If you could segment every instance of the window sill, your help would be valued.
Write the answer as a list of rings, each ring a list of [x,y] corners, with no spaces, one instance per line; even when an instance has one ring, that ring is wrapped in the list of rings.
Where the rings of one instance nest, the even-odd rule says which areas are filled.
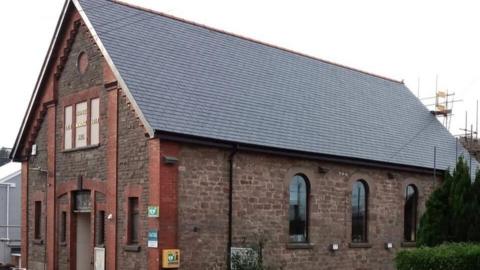
[[[409,248],[413,248],[417,246],[416,243],[417,242],[402,242],[401,245],[401,247]]]
[[[372,246],[373,245],[367,242],[363,243],[349,243],[349,248],[371,248]]]
[[[62,246],[67,246],[67,243],[65,242],[60,242],[59,245]]]
[[[43,239],[34,239],[33,242],[33,244],[38,245],[43,245],[44,242]]]
[[[131,245],[127,245],[124,247],[124,251],[129,252],[139,252],[140,250],[140,245],[136,244],[129,244]]]
[[[297,242],[299,243],[294,242],[290,242],[286,244],[286,248],[289,249],[312,249],[314,248],[314,244],[307,242]]]
[[[100,146],[100,144],[93,144],[95,145],[90,145],[76,148],[66,149],[62,150],[62,153],[67,153],[79,151],[86,150],[88,150],[96,148]]]

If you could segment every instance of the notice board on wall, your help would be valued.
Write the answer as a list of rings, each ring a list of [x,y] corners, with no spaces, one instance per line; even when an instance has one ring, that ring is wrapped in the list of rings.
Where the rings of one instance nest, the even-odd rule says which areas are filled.
[[[95,270],[105,270],[105,248],[95,247],[94,252],[94,264]]]

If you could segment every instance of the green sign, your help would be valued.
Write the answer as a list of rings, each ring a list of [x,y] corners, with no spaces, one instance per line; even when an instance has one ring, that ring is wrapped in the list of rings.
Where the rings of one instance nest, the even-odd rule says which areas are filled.
[[[148,206],[148,217],[159,217],[159,207],[157,206]]]

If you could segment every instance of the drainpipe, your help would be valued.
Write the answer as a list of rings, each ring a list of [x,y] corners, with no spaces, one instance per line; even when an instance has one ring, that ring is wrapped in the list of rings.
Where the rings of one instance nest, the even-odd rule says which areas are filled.
[[[436,178],[436,162],[437,152],[437,148],[438,147],[434,146],[434,164],[433,179],[433,187],[435,188],[436,180],[437,176]]]
[[[10,241],[9,232],[9,224],[10,226],[9,219],[10,203],[10,185],[7,185],[7,203],[6,201],[7,207],[6,219],[7,227],[7,239],[9,239]]]
[[[227,254],[227,270],[231,270],[231,254],[232,240],[233,208],[233,175],[234,161],[234,157],[237,153],[238,149],[237,145],[234,145],[228,159],[229,163],[229,201],[228,222],[228,233]]]

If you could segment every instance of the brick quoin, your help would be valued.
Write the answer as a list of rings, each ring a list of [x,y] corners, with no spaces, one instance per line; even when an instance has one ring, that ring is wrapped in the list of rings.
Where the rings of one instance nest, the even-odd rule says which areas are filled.
[[[106,192],[107,208],[107,216],[111,214],[113,219],[107,219],[106,224],[106,269],[112,270],[116,269],[116,259],[117,237],[117,176],[118,142],[118,89],[114,83],[108,90],[108,124],[108,137],[106,154],[107,160],[107,188]]]
[[[55,207],[56,203],[55,184],[55,136],[56,124],[55,126],[56,116],[55,104],[53,102],[47,106],[47,132],[48,136],[47,141],[47,151],[48,155],[47,162],[48,171],[47,178],[47,223],[46,221],[47,229],[46,243],[47,249],[47,269],[54,270],[56,263],[56,228]]]
[[[148,141],[148,148],[149,164],[148,168],[149,172],[149,205],[156,206],[160,205],[160,161],[161,163],[160,154],[160,141],[158,138],[154,138]],[[154,270],[159,269],[159,265],[161,256],[159,249],[152,248],[148,248],[148,270]],[[149,229],[156,230],[158,231],[159,227],[159,222],[158,218],[148,218],[147,224]]]
[[[177,143],[162,140],[160,143],[160,152],[161,156],[160,165],[160,205],[159,218],[160,222],[159,227],[159,247],[160,251],[164,249],[178,248],[178,164],[165,164],[162,159],[163,157],[167,156],[179,158],[180,147]]]
[[[29,243],[28,234],[28,230],[29,226],[28,221],[28,165],[28,161],[22,161],[21,172],[21,182],[22,186],[21,187],[22,191],[21,202],[21,240],[22,238],[21,247],[21,253],[22,267],[27,268],[28,266],[28,241]]]
[[[76,244],[75,246],[76,240],[76,215],[69,211],[70,212],[67,216],[68,220],[67,220],[69,235],[69,240],[66,240],[69,242],[68,251],[70,262],[70,269],[75,269],[76,267]],[[73,209],[74,205],[73,200],[73,194],[72,192],[68,192],[68,205],[69,209]]]

